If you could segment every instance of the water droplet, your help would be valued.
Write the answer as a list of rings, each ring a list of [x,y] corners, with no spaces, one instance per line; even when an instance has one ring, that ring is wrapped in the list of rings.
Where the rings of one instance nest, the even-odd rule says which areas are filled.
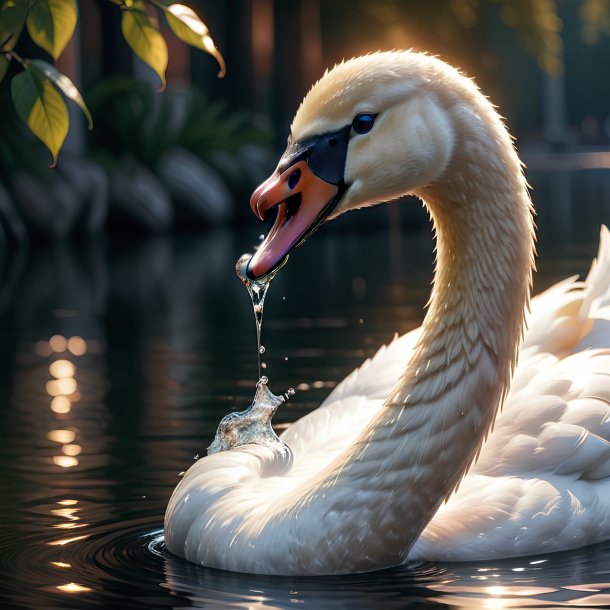
[[[261,368],[264,369],[266,369],[267,368],[267,364],[264,362],[261,363]]]
[[[193,459],[196,461],[200,458],[199,454],[196,454]]]
[[[268,377],[262,375],[257,385],[259,384],[264,385],[266,385],[268,382]]]
[[[287,392],[288,395],[291,396],[295,395],[296,392],[294,388],[292,388],[292,387],[288,389]]]
[[[284,300],[285,302],[286,299],[285,295],[284,297],[283,295],[282,300]]]
[[[259,236],[259,240],[262,240],[260,241],[264,240],[265,236],[264,234],[260,234]]]
[[[364,322],[363,318],[360,318],[359,320],[359,324],[363,324]]]
[[[261,355],[265,353],[265,346],[263,345],[262,344],[259,348],[259,352]]]
[[[182,478],[186,473],[186,471],[183,471],[179,473],[178,476],[178,477]]]
[[[284,361],[288,361],[290,359],[286,356],[284,356]]]

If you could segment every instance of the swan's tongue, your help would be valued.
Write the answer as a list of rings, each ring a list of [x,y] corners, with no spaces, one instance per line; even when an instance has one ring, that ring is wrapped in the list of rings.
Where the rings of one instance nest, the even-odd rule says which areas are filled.
[[[247,273],[253,279],[266,275],[283,263],[288,254],[305,239],[326,216],[339,193],[339,187],[323,180],[313,174],[305,160],[301,160],[280,173],[278,169],[262,184],[253,193],[250,204],[254,213],[262,220],[266,212],[274,207],[278,207],[277,217],[271,230],[248,264]]]

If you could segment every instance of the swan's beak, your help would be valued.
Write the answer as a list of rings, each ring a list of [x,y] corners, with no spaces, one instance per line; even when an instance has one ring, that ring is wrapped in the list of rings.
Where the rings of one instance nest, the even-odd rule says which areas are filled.
[[[350,129],[344,129],[293,144],[284,154],[275,172],[253,192],[250,203],[252,210],[261,221],[268,210],[278,207],[277,216],[269,233],[247,265],[247,274],[253,279],[262,277],[282,265],[289,253],[309,236],[332,210],[345,190],[343,175]]]
[[[266,212],[272,208],[278,206],[277,217],[269,233],[248,264],[248,274],[253,278],[264,276],[281,264],[290,251],[306,238],[309,234],[321,221],[328,206],[339,192],[338,186],[329,183],[315,176],[309,168],[306,161],[301,160],[280,173],[277,169],[269,178],[254,191],[250,202],[252,210],[259,219],[263,220]]]

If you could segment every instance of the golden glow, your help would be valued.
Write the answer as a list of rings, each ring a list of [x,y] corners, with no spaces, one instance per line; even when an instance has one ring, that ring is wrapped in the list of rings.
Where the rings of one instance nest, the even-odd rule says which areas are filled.
[[[504,587],[502,586],[490,586],[486,588],[486,590],[487,594],[493,596],[501,596],[504,592]]]
[[[57,353],[60,353],[65,351],[67,347],[67,341],[65,337],[61,335],[55,335],[50,338],[49,343],[51,350]]]
[[[71,582],[63,585],[59,585],[56,587],[57,589],[67,593],[79,593],[92,591],[91,587],[88,587]]]
[[[67,378],[54,379],[47,382],[46,387],[47,393],[52,396],[67,395],[73,394],[77,387],[77,383],[75,379],[71,377],[65,377]]]
[[[67,343],[67,347],[70,352],[76,356],[81,356],[85,354],[87,350],[87,345],[86,341],[82,338],[78,336],[74,336],[69,339]]]
[[[64,359],[60,359],[50,363],[49,370],[52,376],[58,378],[64,378],[73,377],[75,372],[75,368],[73,363]]]
[[[55,561],[51,561],[50,564],[51,565],[61,568],[70,568],[72,567],[70,563]]]
[[[61,500],[56,503],[65,506],[72,506],[78,504],[78,500],[70,499],[64,499],[66,500]]]
[[[70,399],[63,395],[59,395],[54,397],[51,403],[51,410],[58,414],[63,414],[68,413],[71,409],[71,403]]]
[[[60,523],[52,525],[53,528],[62,529],[71,529],[85,527],[89,525],[88,523],[82,523],[66,522],[64,523]]]
[[[65,468],[74,467],[79,463],[77,458],[69,456],[63,455],[58,456],[53,456],[53,460],[55,464],[61,467]]]
[[[66,538],[46,543],[51,546],[62,546],[90,537],[87,535],[79,535],[81,536],[77,536],[70,538]]]
[[[82,452],[82,448],[80,445],[76,444],[65,444],[62,448],[63,453],[68,456],[78,456]]]
[[[79,508],[60,508],[58,509],[51,509],[51,513],[55,515],[60,516],[73,521],[81,519],[73,514],[79,511]]]
[[[77,434],[72,430],[58,429],[56,430],[52,430],[47,433],[47,439],[56,442],[63,444],[67,444],[73,442]]]
[[[48,342],[44,341],[38,341],[35,345],[34,350],[37,355],[41,357],[46,357],[51,356],[52,350]]]

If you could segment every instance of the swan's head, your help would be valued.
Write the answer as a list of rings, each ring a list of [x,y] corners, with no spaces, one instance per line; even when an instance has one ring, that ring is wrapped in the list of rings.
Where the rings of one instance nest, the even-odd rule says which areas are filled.
[[[369,55],[344,62],[325,74],[312,88],[303,101],[293,121],[287,147],[274,173],[254,191],[251,200],[252,210],[261,220],[271,208],[277,208],[277,217],[270,232],[249,263],[248,272],[252,278],[262,277],[281,265],[290,251],[304,241],[322,222],[336,217],[346,211],[388,200],[414,191],[433,181],[443,173],[452,155],[455,137],[448,107],[451,103],[451,84],[466,80],[452,68],[435,58],[411,52],[389,52]]]

